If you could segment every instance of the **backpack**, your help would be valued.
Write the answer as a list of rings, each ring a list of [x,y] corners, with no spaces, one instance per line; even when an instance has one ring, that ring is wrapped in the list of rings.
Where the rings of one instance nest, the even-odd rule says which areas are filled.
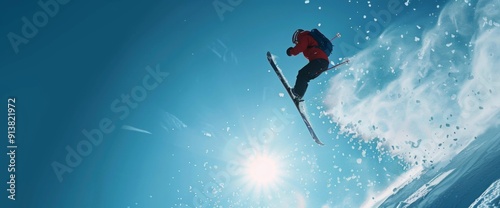
[[[330,40],[323,35],[320,31],[316,29],[312,29],[310,32],[310,34],[315,40],[318,44],[318,46],[312,46],[319,48],[328,56],[330,55],[333,49],[333,45]]]

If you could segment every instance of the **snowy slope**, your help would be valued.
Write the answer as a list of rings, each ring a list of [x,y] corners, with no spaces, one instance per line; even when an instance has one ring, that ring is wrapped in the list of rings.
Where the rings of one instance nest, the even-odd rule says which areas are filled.
[[[500,206],[499,202],[500,198],[497,192],[500,191],[497,182],[500,177],[498,170],[500,166],[500,128],[492,128],[469,145],[469,147],[456,156],[447,166],[437,170],[431,170],[427,172],[418,179],[414,181],[402,189],[397,191],[380,205],[380,207],[467,207],[471,205],[488,204],[486,207]],[[486,192],[486,194],[481,193]]]

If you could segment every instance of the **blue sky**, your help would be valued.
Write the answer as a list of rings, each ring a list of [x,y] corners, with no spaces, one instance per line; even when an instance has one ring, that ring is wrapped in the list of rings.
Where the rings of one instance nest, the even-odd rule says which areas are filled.
[[[26,37],[23,16],[31,21],[44,10],[35,2],[2,2],[2,33],[6,37],[1,41],[2,99],[16,97],[17,127],[17,200],[13,202],[2,197],[1,204],[17,207],[193,207],[200,204],[209,207],[357,207],[373,203],[398,184],[456,155],[475,137],[498,121],[498,99],[493,98],[498,86],[485,76],[496,76],[490,64],[497,58],[495,36],[498,31],[498,14],[484,9],[495,1],[475,1],[471,3],[438,1],[393,1],[381,2],[344,0],[340,2],[304,1],[219,1],[205,2],[150,1],[141,3],[130,1],[81,1],[57,2],[58,10],[51,4],[52,14]],[[289,82],[293,83],[298,70],[308,62],[301,56],[287,57],[284,50],[291,46],[292,32],[299,28],[306,29],[318,28],[329,37],[342,33],[329,60],[336,63],[345,58],[351,58],[351,64],[325,74],[312,81],[305,97],[310,118],[318,135],[325,145],[320,147],[313,142],[295,109],[265,57],[267,50],[273,53]],[[247,166],[251,160],[267,156],[279,173],[272,182],[263,185],[250,176]],[[54,169],[56,162],[72,170],[59,175]],[[12,33],[25,38],[27,43],[11,44]],[[458,139],[453,142],[438,140],[450,136]],[[80,153],[80,159],[69,156],[73,150]],[[229,9],[224,12],[218,11],[214,5]],[[7,171],[1,171],[0,176],[7,180]],[[82,132],[92,132],[91,140]],[[2,164],[8,164],[7,158],[2,157]]]

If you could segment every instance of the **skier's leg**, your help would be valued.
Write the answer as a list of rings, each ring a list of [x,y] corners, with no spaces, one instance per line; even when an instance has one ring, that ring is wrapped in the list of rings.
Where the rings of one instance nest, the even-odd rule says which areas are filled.
[[[299,70],[293,91],[301,98],[303,97],[308,87],[308,82],[313,79],[319,76],[319,72],[326,67],[328,67],[328,61],[323,59],[317,59],[311,61],[300,70]]]
[[[300,69],[296,78],[296,81],[294,86],[293,91],[299,98],[302,98],[304,95],[306,91],[308,86],[308,82],[310,81],[310,77],[309,73],[310,73],[311,62],[310,62],[301,69]]]
[[[326,60],[322,59],[315,59],[317,60],[313,60],[313,65],[311,68],[313,69],[311,73],[310,74],[310,80],[314,79],[320,75],[322,71],[326,70],[328,68],[329,64],[330,63]]]

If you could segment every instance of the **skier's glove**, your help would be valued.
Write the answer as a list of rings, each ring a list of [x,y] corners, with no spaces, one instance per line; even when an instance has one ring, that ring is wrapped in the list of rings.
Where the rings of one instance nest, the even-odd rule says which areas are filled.
[[[292,51],[293,47],[289,47],[286,51],[286,54],[289,56],[293,55],[291,53],[291,49]]]

